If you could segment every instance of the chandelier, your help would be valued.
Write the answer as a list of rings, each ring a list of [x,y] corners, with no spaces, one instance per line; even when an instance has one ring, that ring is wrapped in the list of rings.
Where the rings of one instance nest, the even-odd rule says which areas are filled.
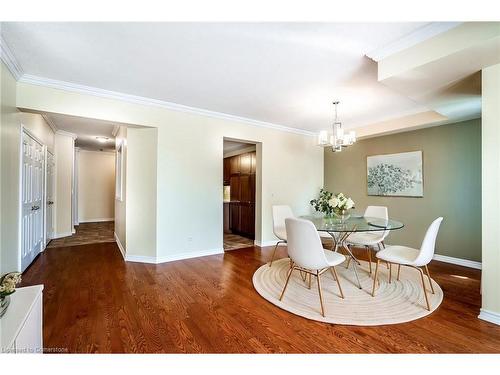
[[[336,101],[332,103],[335,107],[335,118],[332,127],[332,134],[327,131],[320,131],[318,138],[318,145],[322,147],[332,147],[333,152],[338,152],[342,151],[342,148],[349,146],[356,142],[356,136],[354,131],[350,131],[345,133],[341,123],[338,119],[337,107],[340,101]]]

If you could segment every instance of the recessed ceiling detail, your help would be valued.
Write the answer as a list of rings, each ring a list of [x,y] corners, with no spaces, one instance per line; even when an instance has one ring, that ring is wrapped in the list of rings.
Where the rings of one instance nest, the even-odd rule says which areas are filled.
[[[364,55],[369,52],[381,48],[425,27],[428,23],[85,23],[19,23],[2,23],[2,35],[26,76],[36,77],[117,92],[187,106],[310,132],[316,132],[330,128],[332,113],[331,102],[334,97],[343,103],[341,115],[346,130],[402,116],[427,111],[425,107],[378,82],[376,63]]]

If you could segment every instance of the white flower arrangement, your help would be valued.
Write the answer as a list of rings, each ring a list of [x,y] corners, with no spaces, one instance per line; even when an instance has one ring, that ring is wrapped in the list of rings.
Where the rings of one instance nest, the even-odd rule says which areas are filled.
[[[21,282],[21,273],[16,272],[12,272],[4,275],[5,276],[0,277],[0,298],[3,298],[15,292],[16,286],[17,284]]]
[[[333,213],[341,216],[345,215],[348,210],[354,208],[355,203],[350,197],[346,197],[343,193],[333,194],[321,188],[319,198],[310,201],[310,204],[314,207],[316,211],[321,212],[328,216]]]
[[[342,214],[351,209],[354,208],[355,204],[351,197],[347,197],[342,193],[337,193],[339,194],[333,196],[329,201],[329,204],[332,208],[334,212],[338,214]]]

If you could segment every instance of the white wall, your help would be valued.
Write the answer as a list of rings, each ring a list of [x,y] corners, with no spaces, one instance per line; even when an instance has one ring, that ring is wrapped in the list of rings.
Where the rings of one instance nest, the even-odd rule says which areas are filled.
[[[124,126],[120,126],[115,138],[115,147],[117,151],[121,144],[122,147],[123,158],[122,179],[122,199],[115,199],[115,234],[123,250],[126,251],[126,196],[127,192],[126,189],[127,177],[126,173],[127,157],[127,128]]]
[[[78,222],[108,221],[114,220],[115,182],[115,154],[112,152],[77,150],[78,174]]]
[[[162,107],[131,103],[115,99],[103,98],[88,94],[66,91],[18,82],[18,106],[32,109],[131,124],[158,127],[157,197],[141,197],[145,200],[157,200],[156,222],[157,228],[157,257],[163,260],[199,254],[204,251],[221,251],[223,246],[222,232],[223,218],[220,202],[222,194],[223,160],[223,137],[257,142],[257,154],[261,156],[257,185],[262,181],[262,192],[257,191],[256,240],[266,243],[275,240],[272,231],[271,204],[289,203],[298,215],[310,212],[309,200],[316,195],[323,182],[323,150],[315,145],[317,140],[313,137],[230,120],[174,111]],[[149,233],[145,223],[134,229],[139,233]],[[260,201],[262,205],[262,212],[258,207]],[[127,195],[127,209],[130,202]]]
[[[144,256],[148,260],[157,256],[157,224],[157,143],[157,128],[127,128],[127,137],[126,190],[127,194],[126,219],[126,251],[128,259],[142,260]]]
[[[1,89],[1,125],[0,129],[1,135],[1,215],[0,250],[1,256],[0,273],[3,273],[20,269],[20,223],[19,219],[20,195],[20,161],[21,123],[33,135],[48,146],[49,150],[53,151],[54,135],[52,130],[39,114],[19,112],[16,107],[16,81],[6,66],[1,62],[1,77],[0,81]]]
[[[55,190],[54,210],[55,214],[55,238],[70,236],[73,230],[72,209],[72,197],[74,150],[74,140],[73,136],[58,132],[55,135],[55,173],[56,177]]]
[[[500,142],[500,64],[483,69],[482,74],[482,304],[480,318],[500,324],[500,232],[498,226],[498,212],[500,212],[500,150],[499,146]]]

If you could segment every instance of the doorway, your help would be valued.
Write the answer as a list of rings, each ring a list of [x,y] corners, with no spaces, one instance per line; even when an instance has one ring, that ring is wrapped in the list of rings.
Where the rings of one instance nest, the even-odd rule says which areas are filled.
[[[223,162],[223,215],[224,219],[223,234],[224,251],[252,247],[255,239],[256,197],[257,153],[255,143],[224,139],[223,144],[224,155]]]

